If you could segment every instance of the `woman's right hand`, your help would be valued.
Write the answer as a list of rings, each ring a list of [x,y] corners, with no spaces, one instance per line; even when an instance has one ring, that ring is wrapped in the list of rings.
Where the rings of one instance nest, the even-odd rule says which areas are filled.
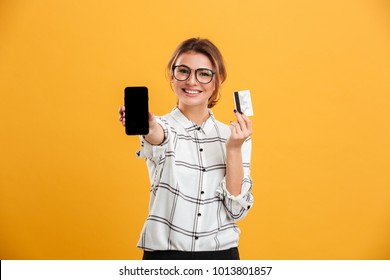
[[[148,114],[149,126],[149,134],[145,135],[145,139],[150,143],[153,145],[156,145],[162,143],[164,139],[164,133],[162,128],[158,123],[153,113],[149,112]],[[120,106],[118,112],[119,110],[119,120],[122,124],[124,127],[126,122],[125,115],[125,106]]]
[[[150,111],[148,114],[149,128],[153,130],[158,124],[154,115]],[[119,120],[122,124],[124,127],[126,122],[125,115],[125,106],[120,106],[118,112],[119,110]]]

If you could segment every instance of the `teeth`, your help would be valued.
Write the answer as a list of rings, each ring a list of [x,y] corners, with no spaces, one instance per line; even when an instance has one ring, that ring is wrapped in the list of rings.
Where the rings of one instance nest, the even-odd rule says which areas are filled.
[[[200,92],[201,91],[193,90],[187,90],[185,89],[184,91],[191,94],[199,94]]]

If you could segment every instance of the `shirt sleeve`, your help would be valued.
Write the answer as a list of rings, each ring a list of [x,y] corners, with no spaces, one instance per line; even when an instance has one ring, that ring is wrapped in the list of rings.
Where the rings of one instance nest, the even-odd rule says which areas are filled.
[[[138,158],[143,158],[151,160],[157,164],[159,160],[161,155],[163,155],[166,149],[169,139],[167,126],[164,122],[164,121],[159,118],[156,118],[157,123],[161,125],[163,129],[164,133],[164,138],[163,142],[159,145],[153,145],[146,141],[143,135],[139,136],[140,139],[141,149],[136,152]]]
[[[251,151],[252,145],[251,138],[248,138],[244,143],[242,149],[243,166],[244,170],[244,176],[241,185],[241,191],[239,195],[235,196],[229,193],[226,186],[226,175],[223,179],[217,189],[217,196],[223,200],[224,206],[227,211],[233,220],[238,221],[243,219],[251,208],[254,202],[252,191],[252,180],[250,174],[250,169]]]

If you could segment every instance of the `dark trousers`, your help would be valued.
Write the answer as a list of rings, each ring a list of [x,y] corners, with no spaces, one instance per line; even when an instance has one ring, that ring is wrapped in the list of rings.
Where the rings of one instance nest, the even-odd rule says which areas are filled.
[[[239,252],[237,247],[226,250],[216,251],[201,251],[197,252],[177,251],[170,250],[164,251],[144,251],[143,260],[240,260]]]

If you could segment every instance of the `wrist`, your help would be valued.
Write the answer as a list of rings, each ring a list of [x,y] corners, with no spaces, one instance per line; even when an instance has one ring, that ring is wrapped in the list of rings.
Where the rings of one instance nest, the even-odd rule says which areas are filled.
[[[149,133],[146,135],[144,135],[144,139],[148,142],[153,145],[159,145],[163,143],[165,139],[165,137],[163,129],[161,125],[156,122],[155,121],[155,125],[149,127]]]
[[[226,153],[226,155],[229,160],[235,160],[233,161],[240,160],[241,160],[242,156],[242,154],[241,147],[234,147],[230,148],[227,148]]]
[[[229,141],[226,145],[226,149],[227,153],[241,153],[242,143],[236,143],[238,144],[229,143]]]

